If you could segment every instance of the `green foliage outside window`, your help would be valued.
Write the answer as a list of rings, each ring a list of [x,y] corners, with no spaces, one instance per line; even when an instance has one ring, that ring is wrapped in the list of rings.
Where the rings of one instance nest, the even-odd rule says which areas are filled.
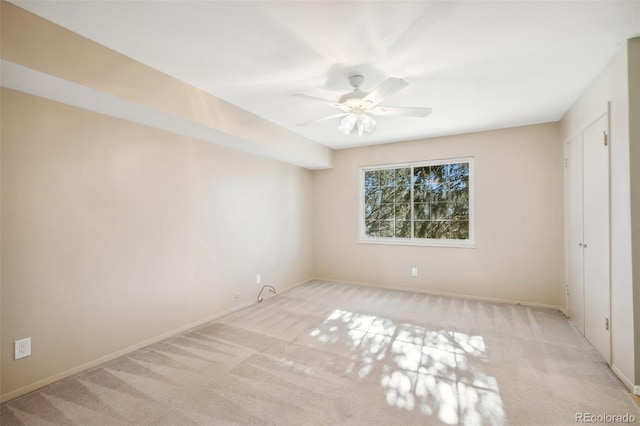
[[[382,238],[469,240],[469,162],[460,163],[425,165],[395,168],[371,169],[364,171],[364,200],[365,237]]]

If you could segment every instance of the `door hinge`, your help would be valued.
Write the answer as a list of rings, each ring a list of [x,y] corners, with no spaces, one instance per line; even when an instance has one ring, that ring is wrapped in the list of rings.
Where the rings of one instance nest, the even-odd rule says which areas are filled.
[[[568,168],[568,158],[564,158],[564,167],[567,168]]]
[[[605,329],[608,330],[609,330],[610,327],[609,318],[605,318]]]
[[[608,135],[607,131],[603,131],[603,137],[604,145],[607,146],[608,146]]]

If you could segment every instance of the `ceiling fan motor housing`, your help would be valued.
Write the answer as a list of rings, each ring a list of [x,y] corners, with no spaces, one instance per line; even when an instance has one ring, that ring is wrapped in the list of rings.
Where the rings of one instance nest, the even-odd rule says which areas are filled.
[[[354,90],[356,91],[343,95],[339,100],[339,104],[344,104],[351,108],[360,108],[364,106],[363,98],[367,96],[368,93],[360,91],[359,89]]]
[[[358,74],[349,76],[349,83],[354,89],[353,91],[344,95],[339,99],[339,103],[345,104],[351,108],[356,109],[361,109],[365,107],[365,106],[362,100],[369,94],[367,92],[363,92],[358,88],[364,81],[364,76]]]

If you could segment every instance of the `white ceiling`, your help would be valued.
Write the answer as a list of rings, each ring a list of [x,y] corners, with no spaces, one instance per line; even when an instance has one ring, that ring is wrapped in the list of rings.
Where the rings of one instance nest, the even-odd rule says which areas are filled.
[[[640,1],[423,1],[405,2],[291,1],[172,1],[48,1],[13,1],[17,5],[58,24],[322,144],[335,148],[393,142],[554,121],[559,120],[629,37],[640,35]],[[297,124],[338,112],[331,107],[292,96],[298,93],[336,100],[350,89],[347,76],[356,73],[365,75],[364,91],[368,91],[390,76],[405,78],[410,86],[385,100],[382,105],[431,107],[435,111],[427,118],[375,117],[379,124],[372,135],[360,138],[354,133],[346,137],[336,130],[339,118],[299,128]]]

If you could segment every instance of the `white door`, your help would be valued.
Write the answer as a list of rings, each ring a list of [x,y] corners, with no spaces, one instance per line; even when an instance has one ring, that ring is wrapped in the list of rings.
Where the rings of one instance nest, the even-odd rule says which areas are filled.
[[[568,142],[566,151],[567,161],[567,233],[568,281],[567,285],[569,317],[578,330],[584,335],[585,331],[584,296],[583,251],[583,160],[582,135],[580,134]]]
[[[610,241],[609,198],[609,147],[606,141],[608,130],[608,115],[605,114],[583,132],[583,201],[584,209],[583,216],[584,283],[585,317],[585,336],[606,361],[610,364],[610,336],[608,323],[610,316]]]

